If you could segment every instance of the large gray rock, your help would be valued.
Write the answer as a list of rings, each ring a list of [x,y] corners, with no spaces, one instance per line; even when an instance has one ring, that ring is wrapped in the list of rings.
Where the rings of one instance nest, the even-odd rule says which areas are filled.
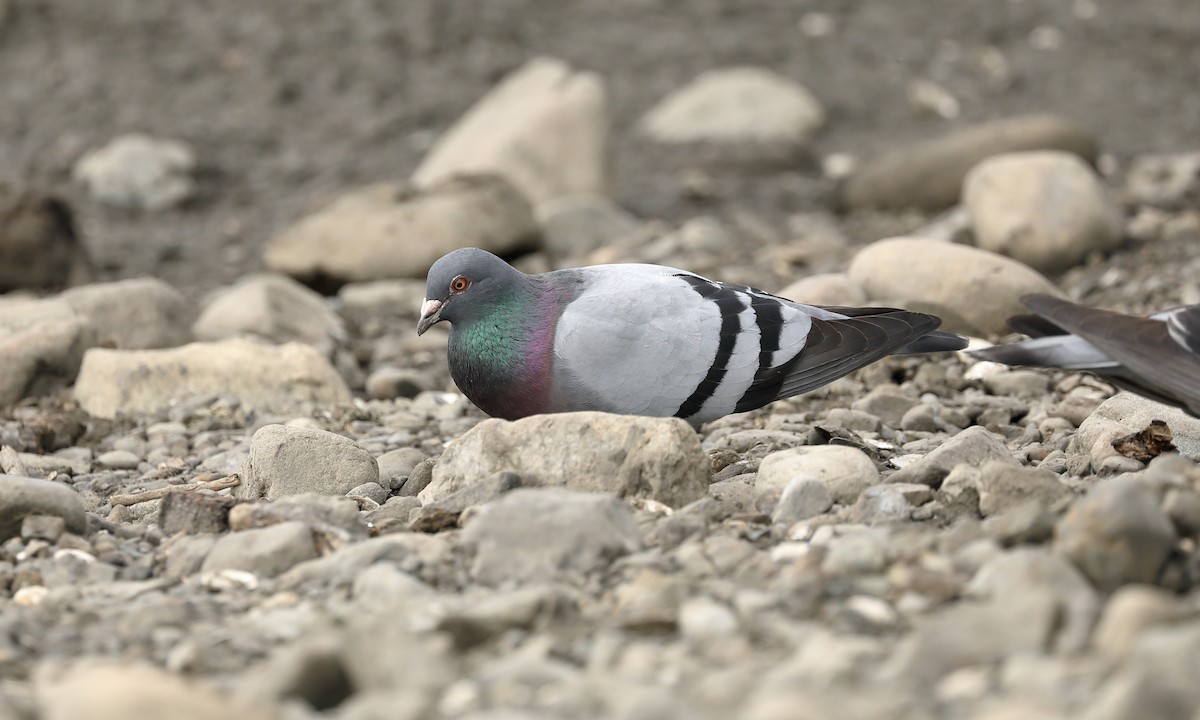
[[[1112,446],[1113,440],[1145,430],[1155,419],[1166,422],[1173,435],[1173,443],[1181,454],[1194,461],[1200,461],[1200,420],[1189,415],[1180,410],[1131,393],[1121,393],[1101,403],[1080,425],[1073,441],[1078,449],[1090,453],[1097,468],[1105,458],[1115,455],[1116,451]]]
[[[354,488],[367,483],[378,483],[379,471],[375,458],[368,451],[347,438],[327,431],[272,424],[260,428],[251,439],[249,459],[242,470],[242,483],[233,489],[236,496],[246,498],[266,497],[272,499],[305,493],[328,495],[343,495]]]
[[[182,142],[154,138],[134,133],[118,137],[103,147],[87,153],[75,165],[74,178],[86,185],[91,195],[104,204],[114,207],[154,212],[179,204],[190,197],[195,190],[192,176],[196,163],[192,149]]]
[[[419,192],[395,183],[377,184],[349,191],[314,213],[302,219],[273,238],[264,253],[267,269],[304,280],[318,280],[344,283],[407,277],[422,278],[436,259],[461,246],[475,246],[502,255],[536,244],[538,229],[531,206],[512,184],[497,176],[476,175],[452,178]]]
[[[78,373],[85,351],[95,344],[95,331],[88,326],[86,319],[60,299],[36,300],[13,298],[0,298],[0,406],[12,403],[24,397],[40,395],[55,391],[70,384]]]
[[[753,67],[735,67],[707,71],[660,101],[639,122],[639,130],[652,139],[663,143],[705,146],[705,150],[719,152],[722,159],[727,155],[739,161],[762,160],[778,163],[795,159],[809,144],[825,121],[825,112],[819,101],[804,87],[792,80],[769,70]]]
[[[81,496],[65,485],[54,481],[0,474],[0,542],[18,535],[25,517],[29,515],[48,515],[62,518],[68,531],[81,535],[87,532],[87,517]]]
[[[1056,544],[1100,590],[1110,591],[1129,583],[1154,583],[1176,540],[1174,528],[1161,509],[1153,493],[1137,480],[1120,477],[1096,483],[1084,497],[1073,504],[1056,528]]]
[[[963,202],[970,216],[977,245],[983,249],[1009,256],[1043,272],[1058,272],[1079,264],[1092,252],[1107,252],[1117,247],[1123,238],[1121,213],[1093,170],[1075,155],[1062,152],[1042,151],[1004,154],[987,159],[971,170],[964,183]]]
[[[495,173],[507,179],[535,204],[571,194],[608,194],[608,146],[609,124],[606,90],[602,78],[595,73],[575,71],[561,61],[548,58],[535,58],[507,77],[473,107],[439,140],[412,176],[418,186],[430,188],[457,174]]]
[[[67,286],[87,282],[92,273],[92,262],[86,248],[77,235],[70,207],[63,200],[23,187],[0,182],[0,293],[23,289],[55,291]]]
[[[96,345],[120,349],[147,349],[176,347],[192,340],[188,327],[194,315],[192,306],[179,290],[158,279],[146,277],[107,283],[100,283],[82,286],[65,291],[60,298],[84,318],[96,334]]]
[[[993,461],[1016,467],[1020,464],[1012,456],[1003,440],[982,426],[972,426],[960,432],[919,460],[898,470],[889,477],[888,481],[894,483],[915,483],[938,487],[954,469],[960,465],[979,467]]]
[[[35,675],[33,687],[40,718],[44,720],[149,720],[153,718],[171,718],[175,720],[226,720],[233,717],[249,720],[267,720],[277,716],[268,710],[235,704],[211,689],[188,682],[176,675],[149,664],[120,663],[112,661],[91,661],[78,663],[65,669],[60,665],[43,665]]]
[[[252,573],[261,577],[274,577],[288,570],[297,564],[318,557],[312,530],[305,522],[289,521],[265,527],[224,534],[217,541],[205,559],[201,569],[205,572],[219,572],[225,570],[238,570]]]
[[[344,340],[346,332],[342,319],[331,309],[320,295],[288,277],[279,275],[262,274],[244,277],[234,285],[217,293],[206,305],[192,329],[197,340],[210,341],[250,334],[277,343],[294,341],[306,343],[327,352]]]
[[[517,489],[483,508],[468,524],[463,534],[463,543],[475,551],[472,572],[477,581],[487,585],[556,580],[580,580],[588,574],[603,569],[615,558],[641,549],[641,534],[633,515],[624,502],[608,495],[568,491],[558,488]]]
[[[682,420],[585,412],[534,416],[511,422],[495,419],[486,420],[449,444],[434,469],[433,480],[418,496],[427,503],[444,498],[471,484],[501,471],[514,471],[526,486],[557,486],[575,490],[604,492],[623,497],[653,499],[677,508],[705,496],[708,486],[710,462],[694,431]]]
[[[1096,142],[1088,133],[1068,120],[1052,115],[1031,115],[993,121],[970,127],[922,142],[911,143],[874,159],[865,160],[840,189],[840,202],[847,208],[861,208],[942,210],[958,202],[963,180],[974,166],[989,156],[1028,150],[1060,150],[1078,155],[1089,162],[1094,161],[1097,153]]]
[[[824,445],[820,446],[804,446],[782,450],[769,454],[761,461],[754,486],[760,493],[772,490],[783,491],[796,477],[812,477],[823,483],[834,501],[844,504],[852,504],[864,489],[879,482],[879,472],[874,463],[864,452],[849,446]]]
[[[97,417],[112,418],[120,414],[152,413],[188,396],[217,395],[237,397],[245,406],[261,409],[287,410],[309,402],[331,405],[350,403],[351,395],[343,380],[325,357],[312,347],[296,343],[273,346],[242,339],[232,339],[213,343],[193,343],[179,348],[164,350],[113,350],[93,348],[85,355],[73,392],[83,409]]]
[[[889,300],[915,310],[927,310],[944,317],[944,330],[996,334],[1008,333],[1007,318],[1026,312],[1019,297],[1031,293],[1061,294],[1057,288],[1036,271],[1012,259],[981,249],[920,238],[898,237],[878,241],[862,249],[851,262],[848,272],[849,278],[863,289],[870,301]],[[968,327],[961,327],[953,320],[960,317],[967,322]],[[987,302],[979,302],[978,298],[987,298]]]

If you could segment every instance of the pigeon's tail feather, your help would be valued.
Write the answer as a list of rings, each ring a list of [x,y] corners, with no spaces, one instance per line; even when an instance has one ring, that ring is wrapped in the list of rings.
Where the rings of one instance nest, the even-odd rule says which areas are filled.
[[[1067,335],[1067,331],[1050,321],[1038,315],[1015,315],[1007,319],[1008,325],[1015,331],[1035,338]]]
[[[896,350],[891,354],[911,354],[955,351],[964,349],[969,342],[965,337],[952,333],[941,331],[934,331]]]
[[[1117,367],[1118,363],[1086,341],[1076,336],[1059,335],[1032,339],[1015,343],[968,351],[969,355],[978,359],[1012,365],[1061,368],[1071,370],[1097,370]]]

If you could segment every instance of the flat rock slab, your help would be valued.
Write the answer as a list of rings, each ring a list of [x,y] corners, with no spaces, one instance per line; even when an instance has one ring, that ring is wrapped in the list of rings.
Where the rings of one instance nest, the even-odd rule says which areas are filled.
[[[311,346],[295,343],[273,346],[240,339],[211,343],[194,343],[174,349],[129,351],[94,348],[86,353],[75,387],[75,396],[84,410],[96,417],[113,418],[120,414],[152,413],[167,407],[174,401],[194,395],[233,396],[249,407],[282,410],[297,407],[306,401],[332,405],[350,403],[351,395],[345,383],[326,358]]]
[[[705,496],[708,486],[709,461],[694,430],[681,420],[586,412],[535,416],[512,422],[488,419],[449,444],[435,467],[431,484],[418,495],[425,502],[437,501],[498,472],[511,471],[520,476],[525,486],[555,486],[575,490],[604,492],[623,497],[653,499],[676,508]]]

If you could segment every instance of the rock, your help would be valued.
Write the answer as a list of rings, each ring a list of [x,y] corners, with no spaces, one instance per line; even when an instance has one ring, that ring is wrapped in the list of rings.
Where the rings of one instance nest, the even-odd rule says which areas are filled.
[[[860,530],[835,537],[827,545],[825,555],[821,563],[821,571],[832,576],[842,576],[879,573],[887,566],[887,535],[877,530]]]
[[[31,300],[19,298],[0,298],[0,367],[5,369],[0,375],[0,406],[11,404],[22,398],[54,392],[70,384],[77,376],[85,351],[95,343],[95,332],[82,316],[61,300]]]
[[[139,457],[130,451],[126,450],[113,450],[101,454],[96,459],[96,463],[102,467],[110,469],[125,470],[129,470],[136,469],[141,462]]]
[[[1016,467],[1020,464],[1014,459],[1003,441],[984,427],[974,426],[960,432],[920,459],[899,469],[888,478],[889,483],[918,483],[937,488],[955,467],[963,464],[975,467],[979,467],[988,462],[995,461]]]
[[[653,140],[663,143],[700,146],[700,151],[717,153],[714,159],[741,162],[764,162],[774,165],[793,162],[802,154],[825,121],[825,112],[819,101],[804,87],[788,78],[766,69],[753,67],[735,67],[707,71],[660,101],[639,122],[639,130]]]
[[[375,399],[393,399],[402,397],[411,398],[423,392],[437,389],[434,380],[426,373],[412,369],[384,366],[373,370],[367,378],[365,387],[368,397]]]
[[[1050,377],[1042,372],[1030,370],[1012,370],[988,374],[984,379],[984,385],[992,395],[1035,398],[1044,396],[1050,390]]]
[[[337,298],[341,306],[340,313],[350,325],[356,327],[360,336],[371,338],[377,338],[399,327],[407,328],[415,324],[425,291],[425,283],[423,279],[385,280],[346,284],[338,291]]]
[[[170,536],[179,533],[192,535],[205,533],[218,534],[228,531],[230,510],[237,501],[225,496],[195,492],[172,492],[163,497],[158,514],[158,523],[164,535]]]
[[[56,291],[66,286],[86,282],[92,273],[92,262],[76,231],[71,209],[63,200],[33,190],[0,183],[0,293],[23,289]]]
[[[192,149],[182,142],[158,139],[140,134],[126,134],[115,139],[103,147],[87,153],[76,163],[73,173],[75,179],[85,184],[93,197],[106,205],[117,208],[155,212],[177,205],[191,197],[195,191],[192,176],[196,163]]]
[[[346,495],[351,498],[366,498],[371,500],[380,506],[388,499],[388,490],[384,488],[377,482],[368,482],[355,487],[347,491]]]
[[[64,519],[54,515],[31,514],[25,516],[22,521],[19,535],[23,540],[38,539],[52,543],[57,542],[66,530],[66,523]]]
[[[1136,480],[1121,478],[1098,481],[1084,497],[1073,504],[1056,527],[1056,544],[1100,590],[1110,591],[1129,583],[1154,583],[1176,539],[1173,526],[1161,510],[1154,495]]]
[[[103,347],[122,349],[146,349],[175,347],[192,340],[188,328],[193,312],[191,305],[180,291],[158,279],[146,277],[107,283],[100,283],[73,288],[62,293],[60,298],[76,311],[96,333],[95,343]]]
[[[557,580],[579,580],[588,574],[605,568],[613,559],[641,549],[641,533],[632,514],[623,502],[610,496],[552,488],[516,489],[487,505],[468,523],[462,537],[464,545],[475,550],[472,573],[477,581],[486,585]]]
[[[1106,605],[1094,632],[1093,643],[1097,650],[1111,660],[1118,662],[1123,661],[1134,648],[1141,633],[1151,627],[1173,624],[1196,616],[1196,611],[1185,606],[1172,594],[1160,589],[1141,585],[1126,585],[1116,590]]]
[[[267,246],[264,260],[268,269],[308,282],[329,285],[403,277],[422,278],[436,259],[461,246],[475,246],[503,256],[535,244],[539,234],[531,206],[510,183],[496,176],[459,176],[417,192],[396,184],[378,184],[350,191],[276,235]]]
[[[1102,687],[1092,693],[1094,701],[1079,715],[1087,720],[1133,720],[1146,717],[1161,718],[1165,720],[1192,720],[1200,703],[1200,688],[1195,681],[1200,669],[1200,654],[1196,653],[1200,642],[1200,623],[1193,622],[1179,627],[1150,628],[1139,637],[1129,658],[1118,672],[1112,674]]]
[[[981,333],[1000,334],[1008,332],[1007,317],[1027,312],[1020,302],[1020,296],[1032,293],[1060,294],[1056,287],[1034,270],[1016,261],[981,249],[918,238],[899,238],[881,240],[861,249],[851,263],[848,272],[850,279],[862,287],[870,301],[891,300],[911,309],[927,310],[945,319],[942,329],[977,334]],[[965,328],[953,320],[962,317],[968,324]],[[971,301],[979,297],[988,297],[987,303]]]
[[[1164,405],[1131,393],[1121,393],[1103,402],[1079,426],[1073,442],[1078,449],[1091,454],[1095,468],[1106,458],[1115,455],[1112,443],[1116,439],[1145,430],[1155,420],[1165,421],[1173,434],[1172,442],[1180,454],[1194,461],[1200,461],[1200,419],[1191,417],[1179,409]]]
[[[922,687],[929,687],[959,668],[994,663],[1016,653],[1042,653],[1049,644],[1056,627],[1058,608],[1054,599],[1043,592],[980,604],[954,604],[938,612],[916,619],[914,631],[902,640],[884,668],[885,677],[902,679]]]
[[[1047,507],[1036,500],[1027,500],[990,515],[983,525],[984,532],[1003,546],[1009,547],[1014,545],[1042,543],[1053,535],[1056,517]]]
[[[377,458],[377,464],[379,471],[381,485],[394,489],[392,482],[393,478],[410,476],[416,466],[427,458],[425,454],[416,448],[410,447],[403,447],[385,453]]]
[[[794,477],[798,476],[815,478],[823,483],[834,501],[843,504],[852,504],[864,489],[879,482],[879,473],[875,465],[864,452],[850,446],[825,445],[821,446],[804,446],[778,451],[766,456],[760,464],[755,485],[760,493],[773,489],[784,490]]]
[[[20,533],[24,519],[31,515],[47,515],[63,518],[68,531],[81,535],[87,532],[87,518],[83,502],[78,494],[62,483],[47,480],[0,474],[0,541],[16,536]]]
[[[175,720],[226,720],[233,717],[249,720],[266,720],[276,716],[266,710],[236,705],[209,689],[192,684],[175,675],[150,665],[96,660],[76,663],[64,672],[60,665],[43,665],[36,674],[33,688],[41,717],[45,720],[149,720],[153,718],[171,718]]]
[[[888,386],[881,386],[864,397],[853,402],[851,408],[855,410],[867,413],[878,418],[885,424],[893,428],[899,427],[905,414],[914,407],[922,403],[915,398],[897,394]]]
[[[1066,498],[1072,496],[1070,489],[1060,481],[1055,473],[1045,470],[1030,468],[1004,461],[988,461],[982,465],[979,482],[980,500],[979,506],[982,516],[991,516],[1032,501],[1041,506],[1053,509]]]
[[[684,600],[679,607],[678,622],[678,629],[681,637],[692,642],[698,643],[727,641],[738,631],[739,625],[737,618],[728,607],[710,598],[704,597],[695,597]]]
[[[1028,115],[983,123],[922,142],[912,143],[874,159],[864,160],[839,189],[839,202],[848,209],[874,208],[896,210],[907,208],[938,210],[950,207],[958,201],[964,178],[975,165],[986,158],[999,154],[1031,150],[1060,150],[1075,154],[1092,163],[1097,155],[1096,142],[1089,134],[1069,121],[1053,115]]]
[[[261,274],[244,277],[231,287],[221,290],[208,302],[192,327],[192,332],[199,341],[212,341],[245,335],[250,335],[276,343],[296,341],[309,344],[328,354],[346,339],[346,330],[342,321],[321,296],[288,277],[277,275]]]
[[[575,490],[605,492],[621,497],[653,499],[678,508],[706,495],[710,461],[694,431],[682,420],[583,412],[534,416],[511,422],[495,419],[483,421],[448,445],[433,471],[433,482],[418,495],[425,503],[438,500],[499,471],[511,471],[520,476],[527,487],[557,486]]]
[[[1169,210],[1182,210],[1200,204],[1200,152],[1140,155],[1134,158],[1130,164],[1126,179],[1126,192],[1135,202]]]
[[[480,597],[465,597],[462,606],[449,612],[438,620],[438,630],[450,634],[457,649],[467,650],[513,629],[528,630],[553,622],[576,622],[580,620],[578,603],[573,595],[561,588],[547,585],[535,585],[508,592],[485,591]]]
[[[615,592],[617,604],[614,613],[617,624],[632,631],[652,633],[675,630],[680,606],[684,593],[683,583],[676,577],[650,569],[643,569],[632,580],[620,586]]]
[[[495,173],[505,177],[535,204],[563,196],[581,194],[608,195],[609,123],[606,92],[602,78],[595,73],[574,71],[562,61],[536,57],[504,79],[486,96],[478,102],[435,144],[412,176],[418,186],[430,188],[453,176],[462,174]]]
[[[236,503],[231,509],[228,516],[230,529],[236,531],[268,527],[282,522],[298,521],[321,533],[337,535],[340,541],[351,540],[360,540],[368,537],[369,531],[359,510],[359,503],[352,497],[315,493],[303,493],[281,497],[273,502],[248,502]]]
[[[544,248],[554,258],[583,258],[593,251],[633,236],[641,228],[640,221],[608,198],[600,195],[576,195],[549,200],[538,205],[535,210],[542,231]]]
[[[413,513],[410,528],[418,532],[436,532],[455,527],[458,523],[459,518],[468,508],[488,503],[521,486],[522,482],[519,476],[511,472],[500,472],[473,484],[454,494],[422,506],[418,512]]]
[[[1122,242],[1122,216],[1093,170],[1075,155],[1062,152],[1042,151],[1004,154],[989,158],[975,166],[967,176],[963,188],[963,203],[971,218],[977,245],[983,249],[1009,256],[1043,272],[1059,272],[1079,264],[1092,252],[1106,252],[1115,249]]]
[[[932,499],[932,492],[928,486],[908,483],[887,483],[866,488],[849,510],[849,518],[851,522],[867,525],[873,525],[908,520],[914,508]]]
[[[325,431],[271,424],[257,430],[251,441],[249,459],[242,472],[242,483],[234,488],[234,495],[243,498],[265,497],[272,499],[309,492],[327,495],[344,495],[350,490],[365,483],[376,483],[380,478],[375,458],[369,452],[348,438]]]
[[[997,604],[1019,603],[1023,598],[1040,596],[1051,599],[1058,616],[1054,629],[1053,645],[1061,652],[1079,652],[1085,648],[1102,602],[1084,577],[1065,557],[1041,548],[1018,548],[995,556],[978,569],[967,588],[967,594],[974,597],[985,597]]]
[[[350,391],[330,363],[313,347],[295,343],[273,346],[242,339],[232,339],[213,343],[194,343],[170,350],[113,350],[94,348],[86,352],[74,390],[75,398],[88,413],[97,417],[112,418],[120,414],[150,413],[166,408],[173,402],[190,396],[215,395],[236,397],[245,407],[283,411],[309,401],[326,405],[348,404],[351,399]]]
[[[861,288],[844,273],[823,273],[802,278],[792,283],[778,293],[782,297],[801,303],[826,306],[862,306],[867,300],[866,295]]]
[[[823,482],[815,478],[796,475],[791,478],[783,490],[781,498],[772,515],[772,522],[790,524],[819,515],[829,510],[833,503],[833,499]]]
[[[936,432],[939,428],[936,408],[932,405],[920,403],[907,410],[901,418],[899,428],[905,431],[926,432]]]
[[[261,577],[274,577],[288,570],[297,564],[318,557],[312,531],[304,522],[289,521],[262,528],[228,533],[220,537],[203,562],[202,571],[215,573],[225,570],[239,570],[252,573]]]

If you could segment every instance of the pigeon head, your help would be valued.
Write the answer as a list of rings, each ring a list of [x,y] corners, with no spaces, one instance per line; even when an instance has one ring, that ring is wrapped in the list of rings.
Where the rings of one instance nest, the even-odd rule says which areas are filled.
[[[427,286],[417,326],[418,335],[422,334],[431,326],[443,320],[459,326],[468,325],[486,315],[489,309],[513,290],[525,276],[495,255],[477,248],[463,248],[447,254],[434,263],[427,276]]]

